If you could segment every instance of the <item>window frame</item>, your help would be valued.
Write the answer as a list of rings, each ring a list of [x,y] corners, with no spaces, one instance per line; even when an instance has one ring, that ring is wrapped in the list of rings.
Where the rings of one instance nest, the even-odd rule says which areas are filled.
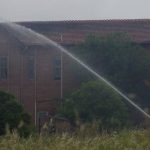
[[[35,68],[36,70],[35,65],[35,56],[31,55],[33,56],[27,56],[27,76],[28,80],[35,80]]]
[[[0,80],[7,80],[8,78],[8,56],[0,56]]]
[[[55,56],[53,60],[53,79],[56,80],[61,80],[61,57],[59,56]]]

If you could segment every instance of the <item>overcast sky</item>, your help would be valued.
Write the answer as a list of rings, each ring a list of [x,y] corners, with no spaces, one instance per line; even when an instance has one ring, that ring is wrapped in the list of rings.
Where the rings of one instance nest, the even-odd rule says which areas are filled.
[[[150,0],[0,0],[0,18],[2,18],[11,21],[42,21],[47,20],[45,21],[58,20],[82,20],[107,19],[135,19],[150,18]]]

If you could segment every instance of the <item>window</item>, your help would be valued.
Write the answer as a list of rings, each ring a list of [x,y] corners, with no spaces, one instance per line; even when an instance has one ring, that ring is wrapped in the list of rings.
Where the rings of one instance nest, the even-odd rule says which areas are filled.
[[[34,56],[28,56],[28,57],[27,61],[28,59],[27,66],[28,79],[32,80],[35,79],[35,63]]]
[[[53,62],[53,70],[54,76],[54,80],[60,80],[61,78],[61,59],[58,55],[57,58],[56,56]]]
[[[5,56],[0,56],[0,79],[7,79],[8,70],[7,69],[7,57]]]

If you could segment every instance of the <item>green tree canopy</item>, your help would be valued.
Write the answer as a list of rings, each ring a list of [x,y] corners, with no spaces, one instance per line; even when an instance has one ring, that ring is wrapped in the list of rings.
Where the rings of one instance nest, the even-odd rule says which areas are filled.
[[[31,117],[26,113],[25,113],[23,108],[16,100],[14,96],[8,93],[1,91],[0,92],[0,135],[4,134],[5,132],[6,125],[8,125],[10,129],[10,130],[17,129],[18,129],[20,123],[23,122],[25,123],[19,128],[19,133],[20,131],[21,135],[27,135],[29,133],[29,129],[27,129],[31,124]],[[26,130],[22,131],[22,129],[23,128]]]
[[[95,70],[101,75],[102,75],[109,80],[123,91],[127,93],[127,94],[131,94],[136,96],[136,100],[145,106],[150,105],[150,91],[149,93],[150,87],[150,54],[145,49],[138,45],[134,43],[130,40],[129,36],[123,33],[115,33],[109,35],[105,37],[91,36],[88,37],[85,42],[77,46],[73,49],[73,52],[80,58]]]
[[[64,103],[60,110],[61,115],[68,118],[71,122],[75,124],[77,119],[79,119],[81,123],[91,122],[95,121],[99,122],[100,128],[103,129],[109,129],[120,128],[128,125],[129,121],[128,110],[121,97],[117,94],[109,87],[107,86],[103,83],[99,81],[89,81],[91,82],[84,83],[78,90],[74,92],[67,98],[66,98]]]

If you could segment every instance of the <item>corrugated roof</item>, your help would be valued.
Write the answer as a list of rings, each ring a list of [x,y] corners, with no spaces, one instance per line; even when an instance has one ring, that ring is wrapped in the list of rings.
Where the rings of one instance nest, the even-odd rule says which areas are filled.
[[[33,30],[39,33],[43,34],[49,38],[61,44],[72,44],[84,41],[87,35],[92,34],[102,35],[106,35],[113,32],[126,32],[131,37],[134,42],[141,43],[150,43],[150,19],[131,19],[127,20],[80,20],[64,21],[34,22],[26,22],[18,23]],[[24,43],[29,45],[38,44],[42,45],[46,44],[44,40],[43,42],[40,38],[35,37],[35,35],[30,35],[29,32],[22,34],[22,32],[18,32],[20,33],[16,33],[16,37]]]

